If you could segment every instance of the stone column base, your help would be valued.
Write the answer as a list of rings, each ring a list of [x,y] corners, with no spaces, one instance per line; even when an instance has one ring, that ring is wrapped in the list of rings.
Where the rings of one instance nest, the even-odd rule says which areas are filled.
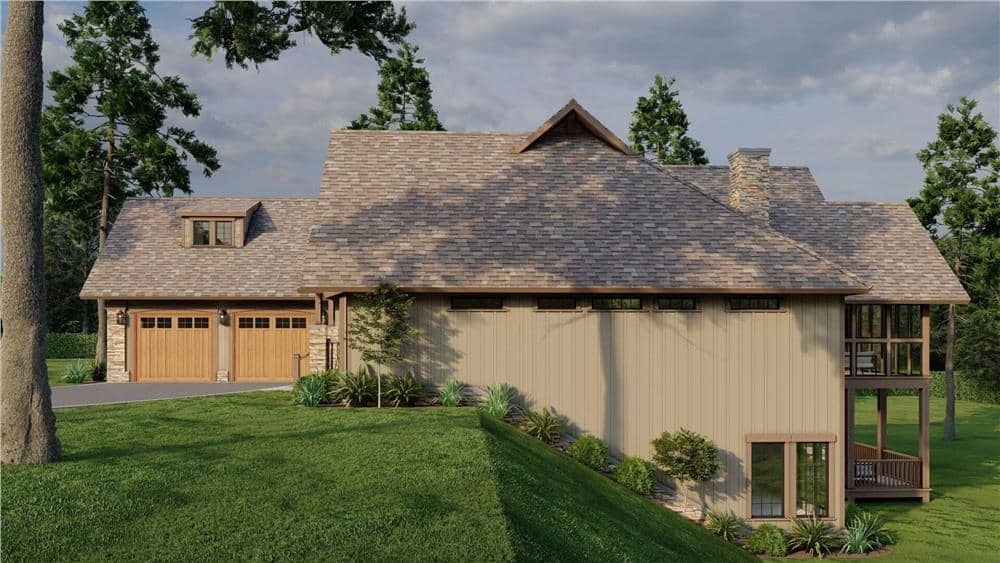
[[[116,371],[107,371],[107,381],[113,383],[128,382],[130,379],[130,372],[126,370],[120,370]]]
[[[226,370],[218,370],[216,373],[216,381],[221,382],[229,382],[229,372]]]

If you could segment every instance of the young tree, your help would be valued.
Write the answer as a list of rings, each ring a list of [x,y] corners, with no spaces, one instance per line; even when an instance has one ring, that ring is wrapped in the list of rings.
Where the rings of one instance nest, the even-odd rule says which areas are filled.
[[[378,407],[381,408],[382,388],[382,367],[399,363],[403,360],[402,351],[404,345],[418,332],[412,323],[410,311],[413,303],[413,297],[402,292],[388,280],[381,279],[373,290],[361,296],[360,306],[354,309],[354,314],[350,322],[350,338],[353,346],[360,351],[362,362],[375,363],[378,386]]]
[[[398,44],[414,27],[406,18],[405,7],[397,15],[392,2],[298,2],[276,1],[263,5],[253,2],[225,2],[217,1],[200,16],[192,20],[193,52],[211,58],[218,49],[223,51],[227,67],[231,68],[234,64],[245,69],[251,64],[258,66],[264,62],[278,60],[282,52],[295,46],[297,42],[291,37],[293,33],[305,32],[314,35],[335,54],[344,49],[356,48],[365,55],[382,61],[390,52],[387,44]]]
[[[704,150],[698,141],[688,136],[689,121],[679,99],[679,92],[672,88],[676,80],[673,76],[665,81],[662,76],[656,74],[653,85],[649,88],[649,97],[639,97],[630,127],[629,140],[634,151],[659,164],[670,165],[684,164],[691,165],[705,165],[709,162]]]
[[[997,133],[980,113],[974,113],[977,101],[963,96],[957,105],[949,104],[948,111],[938,116],[938,137],[916,155],[925,170],[925,184],[917,196],[908,200],[916,215],[936,240],[958,278],[969,288],[966,267],[967,245],[997,236],[1000,231],[1000,189],[997,184],[1000,173],[1000,150],[996,145]],[[946,406],[944,433],[946,440],[955,440],[955,412],[954,357],[958,311],[956,305],[948,305],[945,365]]]
[[[150,35],[150,25],[140,4],[92,2],[86,6],[82,15],[75,15],[59,25],[72,55],[73,65],[52,73],[48,84],[55,101],[44,113],[43,140],[48,204],[52,210],[96,220],[98,227],[98,247],[103,248],[109,230],[124,199],[129,195],[191,193],[188,158],[200,164],[206,177],[220,167],[215,149],[197,139],[192,131],[166,123],[169,109],[188,117],[198,117],[201,108],[195,94],[176,76],[161,76],[155,68],[159,60],[158,47]],[[98,332],[96,362],[106,361],[106,322],[103,301],[97,301]]]
[[[43,3],[15,2],[7,5],[8,20],[3,40],[2,65],[2,84],[0,88],[0,186],[2,193],[3,280],[0,291],[0,309],[3,315],[2,336],[0,340],[0,463],[45,463],[58,459],[60,449],[56,434],[45,360],[46,314],[42,232],[43,188],[39,138],[42,88]]]
[[[721,462],[718,458],[718,449],[711,440],[697,433],[681,428],[677,433],[665,432],[652,442],[655,452],[652,460],[669,476],[678,481],[683,489],[683,483],[687,481],[703,483],[714,479],[721,466]],[[684,497],[686,503],[686,491]]]
[[[424,59],[414,57],[419,49],[415,46],[403,41],[395,56],[383,62],[379,68],[380,81],[378,87],[378,105],[370,108],[369,114],[362,114],[349,125],[348,129],[361,129],[384,130],[391,129],[410,130],[443,131],[444,127],[440,122],[431,100],[432,93],[428,71],[422,66]]]

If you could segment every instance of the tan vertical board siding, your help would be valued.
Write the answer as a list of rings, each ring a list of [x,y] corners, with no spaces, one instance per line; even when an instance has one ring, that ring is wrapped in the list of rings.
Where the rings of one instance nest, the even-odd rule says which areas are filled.
[[[452,376],[469,385],[482,386],[502,380],[517,388],[532,409],[551,406],[567,417],[575,433],[591,432],[605,439],[616,455],[626,453],[651,458],[651,440],[664,431],[684,427],[710,436],[721,449],[724,466],[719,479],[704,487],[704,501],[713,509],[730,509],[746,517],[746,435],[772,433],[825,433],[843,437],[843,380],[839,369],[843,313],[839,296],[791,296],[784,299],[781,312],[728,312],[724,296],[704,296],[697,312],[630,311],[608,312],[537,312],[533,295],[508,295],[504,311],[451,311],[448,296],[417,296],[413,318],[421,333],[407,354],[417,374],[439,384]],[[843,494],[843,444],[833,446],[830,473],[834,514],[840,519]],[[351,369],[359,367],[359,354],[351,353]],[[580,299],[581,308],[589,306],[589,299]]]

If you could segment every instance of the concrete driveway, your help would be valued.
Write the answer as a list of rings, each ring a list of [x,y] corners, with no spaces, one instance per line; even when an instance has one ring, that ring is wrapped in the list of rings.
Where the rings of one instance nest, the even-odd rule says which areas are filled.
[[[177,398],[227,394],[260,390],[290,389],[291,385],[283,385],[279,383],[210,383],[97,383],[57,386],[52,388],[52,399],[54,408],[94,405],[139,402]]]

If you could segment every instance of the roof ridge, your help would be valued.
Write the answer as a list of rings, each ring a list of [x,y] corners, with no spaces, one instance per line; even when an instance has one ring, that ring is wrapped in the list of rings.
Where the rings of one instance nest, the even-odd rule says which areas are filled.
[[[859,276],[824,257],[807,245],[784,234],[769,225],[763,224],[752,219],[744,214],[692,184],[671,174],[666,170],[640,156],[636,156],[641,162],[666,175],[685,187],[692,190],[723,207],[727,211],[777,237],[819,261],[829,265],[843,274],[859,283],[870,291],[872,286]]]

